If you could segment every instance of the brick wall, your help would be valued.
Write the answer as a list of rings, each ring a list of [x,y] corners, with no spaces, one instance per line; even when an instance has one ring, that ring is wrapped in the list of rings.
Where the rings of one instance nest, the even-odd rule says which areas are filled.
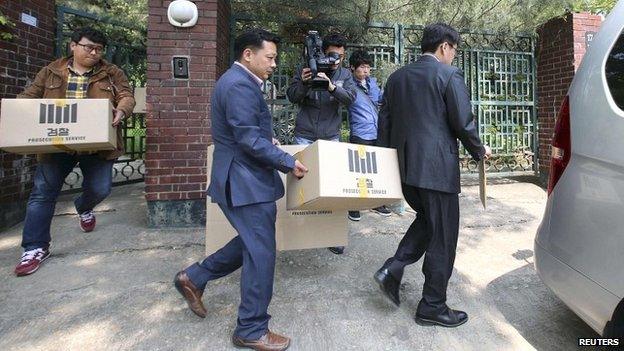
[[[229,0],[212,0],[194,1],[199,11],[198,23],[192,28],[178,28],[169,24],[166,13],[170,0],[149,0],[147,88],[147,114],[146,118],[147,140],[145,189],[148,206],[148,225],[153,226],[184,226],[205,225],[206,149],[211,142],[210,119],[210,97],[217,77],[225,68],[227,57],[229,36],[228,32]],[[172,60],[175,55],[189,57],[189,79],[173,79]]]
[[[579,66],[586,50],[586,32],[597,32],[602,22],[601,17],[584,13],[573,13],[561,18],[552,19],[538,28],[537,65],[538,124],[539,154],[538,158],[540,178],[543,184],[547,183],[550,164],[551,150],[551,142],[554,130],[557,114],[575,73]]]
[[[230,0],[219,1],[218,7],[217,28],[217,48],[218,46],[217,55],[217,78],[227,70],[230,66],[230,52],[229,48],[230,34],[230,21],[229,21],[231,13],[230,4]]]
[[[17,25],[10,32],[14,35],[14,39],[10,41],[0,40],[0,98],[13,98],[25,88],[32,80],[40,69],[54,59],[54,45],[56,22],[54,1],[46,0],[23,0],[19,1],[0,1],[0,11]],[[35,161],[34,156],[21,156],[0,151],[0,231],[23,220],[25,213],[26,202],[32,187],[32,179],[35,167]],[[28,14],[37,18],[37,28],[21,22],[21,13]]]

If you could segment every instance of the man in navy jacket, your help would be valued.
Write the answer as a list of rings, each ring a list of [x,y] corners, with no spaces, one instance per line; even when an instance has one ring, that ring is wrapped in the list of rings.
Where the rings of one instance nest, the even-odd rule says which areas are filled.
[[[291,339],[269,331],[268,326],[270,315],[266,312],[272,296],[276,250],[275,235],[276,206],[275,201],[284,195],[284,188],[277,171],[290,172],[301,179],[307,171],[305,166],[277,147],[273,135],[271,115],[263,98],[261,85],[271,74],[276,66],[278,37],[264,30],[254,29],[245,32],[236,38],[235,49],[238,59],[232,66],[217,82],[211,102],[213,139],[215,144],[210,184],[207,193],[218,205],[239,234],[222,248],[202,261],[194,264],[177,274],[173,282],[194,313],[201,317],[206,317],[206,310],[201,299],[205,287],[208,282],[225,276],[242,267],[241,280],[241,302],[239,307],[237,325],[231,341],[237,346],[261,350],[285,350],[289,345]]]

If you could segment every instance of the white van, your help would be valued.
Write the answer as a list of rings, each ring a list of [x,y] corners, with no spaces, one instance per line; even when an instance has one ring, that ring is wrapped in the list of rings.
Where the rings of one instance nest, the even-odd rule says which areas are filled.
[[[604,336],[624,337],[624,31],[624,0],[620,0],[610,14],[593,40],[573,80],[558,116],[552,146],[552,157],[546,210],[535,240],[535,265],[540,278],[563,302],[596,331]]]

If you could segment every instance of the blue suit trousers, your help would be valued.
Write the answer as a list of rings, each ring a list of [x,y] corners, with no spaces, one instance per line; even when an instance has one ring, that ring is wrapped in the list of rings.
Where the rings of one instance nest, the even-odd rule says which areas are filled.
[[[234,334],[245,339],[256,340],[263,336],[268,330],[268,324],[270,317],[267,311],[272,297],[276,254],[275,230],[276,212],[276,205],[274,201],[235,207],[219,204],[223,212],[239,234],[222,248],[199,263],[193,264],[185,270],[190,279],[198,289],[203,290],[208,282],[225,276],[242,267],[240,287],[241,291],[241,301],[238,313],[237,326]]]

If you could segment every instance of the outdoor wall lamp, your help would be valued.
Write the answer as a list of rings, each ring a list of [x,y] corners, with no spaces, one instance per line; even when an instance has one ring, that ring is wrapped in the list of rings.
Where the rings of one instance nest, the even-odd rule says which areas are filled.
[[[193,2],[186,0],[173,0],[168,7],[167,15],[170,24],[177,27],[190,27],[194,26],[197,22],[198,18],[198,11],[197,7]]]

